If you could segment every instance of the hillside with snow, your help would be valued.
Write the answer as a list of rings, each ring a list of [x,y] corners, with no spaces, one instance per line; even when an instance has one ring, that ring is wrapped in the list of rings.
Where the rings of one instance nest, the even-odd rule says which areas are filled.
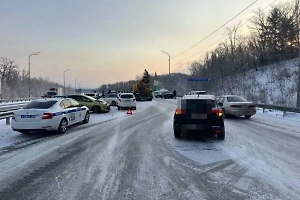
[[[296,106],[297,92],[298,59],[293,59],[291,60],[282,62],[266,66],[240,74],[237,74],[233,76],[227,77],[222,81],[216,80],[212,81],[210,86],[209,92],[217,95],[224,94],[235,94],[243,96],[250,100],[261,103],[267,103],[279,105]]]

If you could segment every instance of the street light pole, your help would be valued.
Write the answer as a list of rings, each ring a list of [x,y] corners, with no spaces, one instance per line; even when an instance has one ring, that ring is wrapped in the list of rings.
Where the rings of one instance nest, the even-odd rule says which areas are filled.
[[[77,82],[77,78],[78,80],[79,78],[78,76],[75,80],[75,94],[76,92]]]
[[[28,58],[29,62],[29,100],[31,97],[31,68],[30,64],[32,64],[30,62],[31,56],[37,55],[42,52],[40,52],[39,50],[39,52],[35,52],[30,54]]]
[[[68,71],[70,71],[70,69],[68,69],[63,72],[64,84],[64,95],[66,95],[65,90],[65,73]]]
[[[83,82],[79,82],[79,89],[81,90],[81,83]],[[82,92],[83,91],[81,91],[81,92]]]
[[[168,55],[169,59],[169,88],[171,91],[171,81],[170,68],[170,54],[168,52],[161,50],[161,52],[167,55]]]

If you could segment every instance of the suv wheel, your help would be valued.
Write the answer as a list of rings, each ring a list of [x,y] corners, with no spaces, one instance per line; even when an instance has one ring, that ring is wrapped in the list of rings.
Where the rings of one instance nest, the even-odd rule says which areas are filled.
[[[177,138],[181,138],[181,131],[179,130],[174,130],[174,137]]]
[[[247,119],[250,119],[251,117],[251,115],[245,115],[246,120]]]
[[[225,138],[225,129],[223,129],[222,133],[217,134],[218,141],[219,140],[224,140]]]
[[[19,131],[20,133],[25,134],[29,134],[31,132],[27,130],[21,130],[23,131]]]

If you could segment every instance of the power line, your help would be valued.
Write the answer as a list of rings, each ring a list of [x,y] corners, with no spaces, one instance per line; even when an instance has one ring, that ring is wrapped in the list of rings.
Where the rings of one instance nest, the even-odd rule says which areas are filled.
[[[191,47],[184,51],[173,57],[171,58],[173,59],[183,54],[196,46],[214,34],[229,23],[237,17],[248,9],[260,0],[255,0],[254,2],[249,5],[244,9],[240,12],[225,23],[217,29],[203,39],[195,44]],[[162,67],[157,68],[157,70],[162,68],[165,64],[167,64],[167,62],[160,66]]]
[[[220,39],[207,47],[188,57],[187,57],[182,60],[181,60],[174,64],[176,65],[183,61],[188,59],[202,52],[218,43],[227,37],[229,36],[227,35],[226,35]],[[263,11],[275,3],[278,0],[275,0],[272,2],[264,8],[261,10]],[[250,18],[248,19],[242,24],[239,26],[241,27],[243,26],[250,21]]]
[[[217,29],[207,36],[192,46],[186,50],[173,57],[173,59],[183,54],[196,46],[214,34],[229,23],[237,17],[248,9],[252,6],[257,2],[260,0],[255,0],[254,2],[249,5],[244,9],[232,18]]]

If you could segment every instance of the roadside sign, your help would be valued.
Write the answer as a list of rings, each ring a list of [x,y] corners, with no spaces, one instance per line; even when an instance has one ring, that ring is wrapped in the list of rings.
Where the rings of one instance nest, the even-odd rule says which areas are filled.
[[[200,81],[204,81],[205,82],[210,81],[210,78],[189,78],[188,81],[194,82],[197,81],[195,82]]]

